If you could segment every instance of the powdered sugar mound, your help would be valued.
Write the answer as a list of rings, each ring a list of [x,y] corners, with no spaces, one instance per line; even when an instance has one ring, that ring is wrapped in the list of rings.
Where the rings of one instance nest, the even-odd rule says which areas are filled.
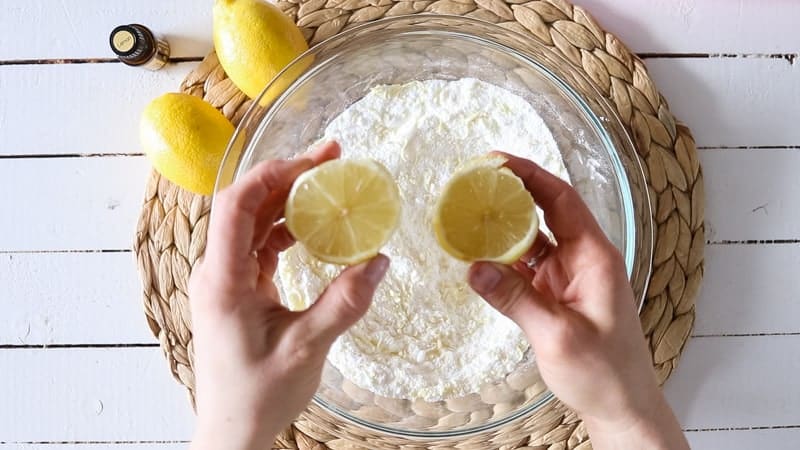
[[[477,392],[483,383],[497,380],[516,368],[528,346],[520,329],[477,296],[464,281],[468,266],[440,250],[430,225],[434,202],[452,172],[468,159],[498,149],[531,159],[565,180],[569,178],[550,130],[527,101],[501,88],[471,78],[454,81],[435,80],[377,87],[328,124],[323,140],[338,140],[343,150],[343,157],[373,158],[383,163],[396,179],[404,205],[398,230],[383,251],[393,260],[389,272],[375,295],[374,303],[364,318],[336,341],[329,355],[329,362],[354,384],[383,396],[433,401]],[[341,268],[319,262],[297,244],[280,257],[278,280],[292,309],[303,309],[312,303]]]

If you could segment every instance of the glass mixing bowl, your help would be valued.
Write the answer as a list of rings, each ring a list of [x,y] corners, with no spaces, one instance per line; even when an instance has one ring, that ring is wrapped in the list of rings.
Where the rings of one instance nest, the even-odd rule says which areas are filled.
[[[511,91],[530,102],[552,132],[575,188],[591,209],[606,234],[622,253],[640,305],[651,269],[653,232],[645,179],[628,133],[607,101],[583,73],[550,48],[531,37],[524,36],[492,24],[456,16],[416,15],[381,20],[351,29],[320,44],[298,58],[267,87],[242,120],[230,144],[217,181],[217,191],[230,184],[261,160],[292,157],[305,151],[321,138],[328,123],[378,84],[401,84],[414,80],[476,78]],[[321,424],[343,422],[377,436],[432,438],[462,437],[494,430],[508,423],[529,420],[534,412],[552,398],[539,375],[530,349],[521,364],[503,379],[484,384],[477,393],[436,402],[382,397],[350,383],[329,363],[324,371],[322,382],[310,408]],[[331,433],[343,432],[338,426]]]

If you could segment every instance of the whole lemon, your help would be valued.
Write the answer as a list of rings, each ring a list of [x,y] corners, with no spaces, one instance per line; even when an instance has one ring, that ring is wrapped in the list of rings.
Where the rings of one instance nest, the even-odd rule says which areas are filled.
[[[213,39],[216,52],[221,65],[234,84],[251,99],[257,97],[270,81],[293,60],[308,48],[306,41],[297,26],[275,6],[262,0],[216,0],[213,10]]]
[[[169,93],[156,98],[147,105],[142,115],[140,126],[140,140],[145,152],[158,172],[174,183],[185,189],[199,194],[208,195],[213,192],[217,174],[227,146],[234,132],[234,127],[220,112],[200,98],[186,94]]]

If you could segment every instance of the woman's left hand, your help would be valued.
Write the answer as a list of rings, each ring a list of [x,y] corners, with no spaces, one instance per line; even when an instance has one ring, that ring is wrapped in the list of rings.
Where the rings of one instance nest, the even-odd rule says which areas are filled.
[[[274,160],[259,164],[240,181],[216,195],[209,226],[205,258],[193,272],[189,285],[195,360],[196,394],[198,421],[192,449],[268,449],[278,432],[288,425],[305,407],[318,386],[326,355],[333,341],[359,319],[368,309],[374,292],[388,268],[389,259],[380,255],[369,261],[345,270],[335,279],[312,307],[303,312],[292,312],[283,307],[273,280],[279,253],[295,243],[284,224],[279,224],[288,192],[297,176],[322,162],[339,157],[340,149],[336,143],[328,143],[304,158],[288,161]]]

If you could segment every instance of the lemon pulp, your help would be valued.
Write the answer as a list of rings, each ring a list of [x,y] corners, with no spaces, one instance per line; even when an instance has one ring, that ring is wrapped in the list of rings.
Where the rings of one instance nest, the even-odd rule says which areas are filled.
[[[313,255],[323,261],[338,264],[355,264],[375,256],[392,235],[400,218],[400,196],[396,185],[390,173],[380,163],[367,159],[335,160],[324,163],[302,174],[294,183],[286,203],[286,225],[293,236]]]
[[[437,240],[442,248],[453,257],[466,261],[493,261],[508,264],[518,260],[532,244],[538,231],[538,218],[533,198],[519,178],[510,169],[503,167],[504,158],[480,158],[457,171],[445,186],[436,204],[433,225]]]

